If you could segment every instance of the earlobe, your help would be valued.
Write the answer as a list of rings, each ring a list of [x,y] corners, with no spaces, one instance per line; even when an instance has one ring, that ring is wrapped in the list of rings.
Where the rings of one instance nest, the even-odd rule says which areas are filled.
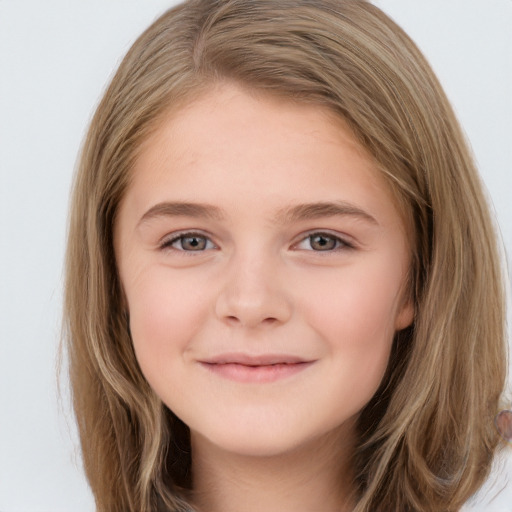
[[[401,308],[397,315],[395,322],[395,330],[399,331],[408,327],[413,323],[415,314],[415,308],[412,300],[410,298]]]
[[[129,311],[128,302],[125,290],[122,282],[119,276],[118,277],[118,285],[119,293],[118,291],[119,299],[119,309],[129,324]]]

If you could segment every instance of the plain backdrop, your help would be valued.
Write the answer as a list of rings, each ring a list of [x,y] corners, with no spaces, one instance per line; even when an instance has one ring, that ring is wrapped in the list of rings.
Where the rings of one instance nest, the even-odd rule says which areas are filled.
[[[138,34],[175,1],[165,0],[0,0],[0,451],[0,512],[92,512],[95,507],[80,466],[80,458],[65,380],[59,402],[56,383],[56,357],[60,331],[62,269],[69,190],[78,151],[93,110],[115,68]],[[470,140],[484,180],[493,203],[510,261],[512,240],[512,0],[376,0],[377,4],[407,30],[430,60],[450,98]],[[486,487],[466,509],[474,511],[512,512],[512,454],[502,457]]]

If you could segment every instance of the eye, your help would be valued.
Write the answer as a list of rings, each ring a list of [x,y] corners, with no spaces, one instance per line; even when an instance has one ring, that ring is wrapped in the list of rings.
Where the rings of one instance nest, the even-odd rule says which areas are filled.
[[[295,248],[301,250],[310,250],[320,252],[327,252],[347,248],[345,249],[353,248],[353,245],[334,235],[320,232],[312,233],[295,245]]]
[[[207,250],[216,248],[215,244],[206,236],[198,233],[181,233],[163,241],[160,247],[162,249],[169,249],[186,252],[201,252]]]

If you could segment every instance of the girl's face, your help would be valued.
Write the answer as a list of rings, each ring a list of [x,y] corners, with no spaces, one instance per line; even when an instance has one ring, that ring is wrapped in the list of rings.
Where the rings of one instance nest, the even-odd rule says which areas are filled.
[[[240,455],[279,455],[334,433],[350,435],[355,418],[376,391],[386,370],[394,333],[412,323],[413,307],[406,299],[405,281],[410,258],[406,231],[387,187],[372,161],[342,123],[320,107],[254,95],[230,84],[216,87],[185,108],[171,114],[142,148],[135,167],[133,180],[121,204],[115,232],[116,255],[130,316],[130,326],[136,355],[145,378],[167,406],[190,427],[192,438]]]

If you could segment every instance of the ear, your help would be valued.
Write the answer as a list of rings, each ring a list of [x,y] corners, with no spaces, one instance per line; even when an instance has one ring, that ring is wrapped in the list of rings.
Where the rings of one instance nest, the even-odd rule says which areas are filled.
[[[119,269],[117,272],[117,277],[119,304],[119,309],[126,318],[129,318],[129,311],[128,302],[124,287],[119,274]]]
[[[408,298],[401,306],[397,314],[395,321],[395,331],[399,331],[408,327],[412,324],[414,319],[415,313],[415,309],[412,298]]]

